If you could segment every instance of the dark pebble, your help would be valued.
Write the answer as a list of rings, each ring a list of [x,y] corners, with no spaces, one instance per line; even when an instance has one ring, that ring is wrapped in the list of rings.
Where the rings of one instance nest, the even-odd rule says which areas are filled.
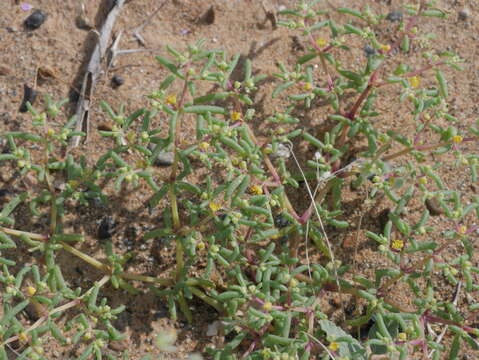
[[[403,16],[403,15],[401,11],[393,11],[389,13],[388,13],[386,17],[386,19],[392,22],[401,21]]]
[[[134,241],[128,238],[124,238],[122,242],[123,242],[123,244],[126,248],[127,251],[131,251],[133,249],[134,245]]]
[[[27,17],[24,23],[25,27],[29,30],[33,30],[37,29],[45,22],[47,18],[47,14],[41,10],[37,9],[32,14]]]
[[[26,84],[24,84],[24,94],[22,102],[20,107],[19,110],[22,114],[28,111],[27,105],[26,105],[28,101],[33,106],[34,103],[37,96],[37,91],[30,87]]]
[[[162,167],[167,167],[173,165],[174,161],[174,153],[172,152],[160,152],[154,162],[154,165]]]
[[[98,229],[98,239],[103,240],[111,238],[115,232],[116,223],[112,217],[107,216],[102,219]]]
[[[274,222],[276,227],[281,228],[283,228],[289,225],[290,225],[290,221],[283,216],[282,214],[278,214],[278,215],[274,217]]]
[[[365,53],[366,57],[368,57],[376,54],[376,50],[371,46],[369,45],[365,45],[363,49],[363,50]]]
[[[465,9],[460,10],[458,14],[460,20],[464,21],[468,19],[470,16],[470,10],[467,8],[463,8]]]
[[[114,75],[112,78],[112,84],[114,88],[117,88],[124,84],[124,78],[118,75]]]
[[[213,24],[215,21],[215,11],[214,6],[210,6],[210,8],[201,16],[200,21],[202,23],[209,25]]]

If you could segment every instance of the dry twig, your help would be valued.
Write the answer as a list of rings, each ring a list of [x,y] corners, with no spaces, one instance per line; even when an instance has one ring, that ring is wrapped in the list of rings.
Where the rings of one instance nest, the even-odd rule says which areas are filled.
[[[94,49],[89,62],[87,68],[83,81],[80,95],[75,113],[76,121],[75,131],[80,131],[85,130],[88,136],[89,122],[89,111],[94,87],[99,77],[101,68],[101,62],[105,55],[105,51],[110,40],[112,29],[117,17],[125,3],[125,0],[117,0],[108,14],[104,23],[101,28],[99,35],[99,39]],[[79,145],[80,139],[79,135],[71,138],[70,146],[75,147]]]

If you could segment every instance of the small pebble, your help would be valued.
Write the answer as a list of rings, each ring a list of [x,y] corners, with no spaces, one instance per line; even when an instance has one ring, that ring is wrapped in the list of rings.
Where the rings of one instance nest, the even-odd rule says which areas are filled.
[[[98,231],[98,238],[101,240],[105,240],[111,238],[115,232],[115,229],[116,225],[114,219],[111,217],[107,216],[102,219],[99,226]]]
[[[464,21],[468,19],[470,16],[470,10],[467,8],[463,8],[463,9],[459,11],[458,15],[460,20]]]
[[[163,167],[167,167],[173,165],[174,161],[174,153],[172,152],[160,152],[154,162],[155,167],[156,166]]]
[[[278,215],[274,217],[274,222],[276,227],[281,228],[283,228],[289,225],[290,225],[290,221],[283,216],[282,214],[278,214]]]
[[[285,145],[280,143],[280,144],[277,145],[277,147],[276,151],[270,154],[271,158],[274,159],[278,159],[280,158],[287,159],[290,157],[291,153],[289,148]]]
[[[376,50],[371,46],[369,45],[365,45],[363,49],[364,52],[367,58],[368,57],[376,54]]]
[[[37,29],[45,22],[47,18],[47,14],[41,10],[37,9],[32,14],[27,17],[24,23],[25,27],[29,30],[33,30]]]
[[[401,21],[403,16],[403,15],[401,11],[393,11],[389,13],[388,13],[386,17],[386,19],[392,22]]]
[[[200,21],[202,23],[209,25],[213,24],[215,21],[215,10],[214,6],[210,6],[208,10],[201,16]]]
[[[21,105],[20,104],[19,112],[24,113],[28,111],[27,104],[28,101],[33,107],[33,105],[37,96],[37,91],[30,87],[26,84],[24,84],[24,96]]]
[[[125,338],[125,340],[121,340],[111,341],[109,342],[108,347],[113,350],[119,352],[128,349],[128,342]]]
[[[4,76],[9,75],[12,73],[12,70],[8,67],[6,65],[0,64],[0,76]]]
[[[112,82],[113,88],[117,88],[124,84],[124,78],[119,75],[114,75],[111,80]]]
[[[436,198],[429,198],[431,199],[426,199],[425,204],[427,208],[432,216],[436,216],[440,215],[444,213],[444,211],[439,202]]]

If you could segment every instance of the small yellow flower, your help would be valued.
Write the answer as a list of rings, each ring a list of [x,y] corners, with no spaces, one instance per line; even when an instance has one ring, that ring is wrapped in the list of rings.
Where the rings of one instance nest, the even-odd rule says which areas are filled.
[[[35,287],[31,286],[28,286],[26,290],[27,290],[28,295],[31,296],[35,295],[36,291],[37,291]]]
[[[382,50],[386,52],[387,52],[391,50],[391,46],[388,44],[383,44],[380,46],[381,50]]]
[[[76,180],[69,180],[68,183],[71,187],[75,189],[76,188],[79,186],[79,182]]]
[[[399,341],[406,341],[407,339],[407,334],[403,332],[402,332],[398,334],[398,337]]]
[[[214,212],[216,212],[221,209],[221,204],[216,203],[214,202],[210,202],[209,205],[210,209]]]
[[[24,343],[28,341],[28,337],[27,333],[23,332],[22,332],[18,335],[18,339],[22,342]]]
[[[330,343],[328,347],[331,351],[335,352],[339,349],[339,345],[338,343],[333,341],[333,342]]]
[[[419,77],[415,76],[408,78],[409,83],[412,88],[416,88],[420,85],[420,81]]]
[[[250,192],[256,195],[262,195],[263,193],[263,191],[261,187],[262,186],[254,185],[252,186],[251,186],[249,190],[252,191]]]
[[[198,243],[197,246],[198,249],[201,250],[205,249],[205,243],[202,241]]]
[[[172,94],[168,96],[167,95],[166,102],[167,104],[172,105],[176,105],[177,101],[176,94]]]
[[[204,150],[204,151],[208,150],[209,146],[210,146],[209,143],[205,142],[201,142],[199,145],[200,149]]]
[[[428,180],[427,177],[423,176],[421,177],[420,177],[418,181],[420,185],[421,184],[423,185],[427,184]]]
[[[271,311],[273,307],[272,303],[268,301],[264,303],[262,307],[264,311]]]
[[[308,91],[309,90],[313,89],[312,88],[312,86],[310,82],[306,82],[303,86],[303,89]]]
[[[397,250],[401,250],[404,246],[404,241],[400,239],[396,239],[394,240],[393,240],[391,245],[392,249]]]
[[[231,120],[236,121],[240,120],[241,118],[241,113],[239,112],[233,111],[231,114]]]
[[[320,38],[316,40],[316,44],[320,47],[322,47],[326,46],[328,42],[324,38]]]
[[[467,227],[465,225],[461,225],[458,230],[458,233],[462,235],[466,234],[467,230]]]
[[[452,139],[454,143],[461,143],[463,141],[463,137],[459,135],[456,135],[455,137],[454,135]]]
[[[47,136],[51,136],[55,134],[55,131],[53,129],[49,128],[47,131]]]

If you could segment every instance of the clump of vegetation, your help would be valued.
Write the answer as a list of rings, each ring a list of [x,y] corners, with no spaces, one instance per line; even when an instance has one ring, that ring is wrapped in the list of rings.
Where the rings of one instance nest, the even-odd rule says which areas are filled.
[[[112,139],[112,147],[92,165],[86,158],[66,152],[69,137],[85,135],[72,130],[74,118],[57,130],[62,104],[47,98],[44,111],[28,105],[37,133],[9,132],[0,135],[7,140],[8,150],[0,155],[3,166],[14,166],[20,178],[35,177],[37,185],[8,201],[0,213],[1,273],[3,311],[0,320],[1,358],[7,359],[7,349],[14,341],[22,344],[18,359],[47,359],[42,345],[54,339],[64,346],[75,345],[81,349],[78,359],[116,359],[105,350],[108,343],[123,338],[111,323],[125,307],[111,308],[101,290],[107,283],[134,294],[140,291],[131,281],[147,283],[151,295],[165,297],[173,320],[180,314],[191,323],[194,318],[188,303],[195,296],[216,311],[222,323],[220,331],[230,339],[223,347],[207,349],[208,357],[216,359],[366,359],[373,355],[386,355],[406,359],[419,355],[454,359],[460,351],[477,350],[479,330],[470,323],[479,307],[476,301],[460,312],[454,303],[438,300],[435,291],[438,272],[454,285],[461,283],[468,294],[478,292],[477,269],[472,262],[478,228],[466,225],[479,216],[479,199],[447,187],[438,174],[448,160],[470,175],[470,182],[477,183],[478,154],[463,153],[464,144],[479,141],[479,122],[463,132],[457,129],[458,120],[448,112],[448,85],[442,70],[448,66],[458,70],[461,59],[451,52],[434,49],[433,37],[421,33],[421,21],[447,15],[428,1],[406,6],[397,23],[397,40],[388,44],[377,37],[373,28],[387,21],[384,15],[344,8],[333,10],[349,17],[344,25],[326,17],[315,1],[304,1],[294,9],[282,11],[279,23],[305,39],[308,52],[299,58],[293,70],[279,63],[278,84],[272,96],[282,98],[282,107],[263,120],[255,114],[255,94],[266,75],[253,75],[251,61],[243,62],[243,80],[231,79],[241,56],[228,57],[223,51],[205,50],[201,41],[183,51],[167,47],[169,56],[156,58],[170,73],[150,97],[152,106],[127,115],[122,107],[116,111],[104,102],[100,106],[116,125],[110,130],[101,130],[101,135]],[[63,222],[68,204],[90,205],[93,201],[108,201],[110,183],[116,191],[147,185],[152,194],[148,207],[162,209],[163,224],[145,235],[145,239],[164,241],[176,252],[175,270],[165,276],[152,277],[123,270],[131,254],[119,255],[105,235],[106,262],[101,262],[75,247],[85,237],[65,232]],[[365,234],[377,243],[376,255],[385,265],[374,269],[374,279],[351,271],[351,265],[338,261],[327,233],[350,225],[343,215],[342,195],[349,186],[367,189],[367,202],[383,196],[391,205],[383,230]],[[385,87],[396,87],[404,116],[409,113],[416,125],[413,133],[379,129],[374,121],[385,114],[378,108]],[[88,289],[70,287],[56,258],[64,250],[103,272],[104,277]],[[320,298],[335,292],[363,300],[365,309],[339,323],[322,311]],[[318,106],[320,100],[329,108],[328,127],[318,135],[301,128],[295,111]],[[29,204],[32,216],[48,218],[49,232],[41,235],[15,226],[16,210],[21,203]],[[365,47],[368,59],[359,71],[340,61],[341,53],[353,50],[347,46],[356,37]],[[296,170],[286,165],[296,140],[306,140],[314,150],[314,156]],[[22,260],[9,256],[19,241],[40,254],[45,261],[22,267]],[[413,311],[387,296],[393,287],[406,287],[413,298]],[[307,187],[306,210],[301,213],[288,196],[302,181]],[[410,53],[413,46],[422,53],[423,66],[415,68],[396,59],[402,53]],[[436,231],[429,212],[437,212],[449,228],[439,242],[428,236]],[[18,314],[32,304],[40,316],[32,326],[25,326]],[[447,347],[427,329],[434,324],[443,326],[452,339]],[[175,334],[159,334],[157,341],[160,350],[174,351]],[[172,163],[167,176],[154,165],[159,155],[172,153]],[[419,221],[412,221],[405,210],[414,198],[423,204]],[[182,131],[185,120],[196,119],[194,140],[184,143]],[[187,179],[199,166],[211,174],[197,184]],[[150,124],[158,115],[169,119],[167,134]],[[215,90],[209,93],[197,92],[198,83],[211,83]],[[368,323],[369,331],[365,337],[356,337],[356,331]],[[268,133],[259,137],[256,124],[267,124]],[[422,87],[423,77],[433,74],[435,82]],[[450,248],[458,250],[456,258],[442,257]],[[70,320],[59,325],[59,316],[71,312]],[[356,144],[365,144],[363,152],[353,153]],[[352,97],[352,103],[343,100],[346,93]]]

